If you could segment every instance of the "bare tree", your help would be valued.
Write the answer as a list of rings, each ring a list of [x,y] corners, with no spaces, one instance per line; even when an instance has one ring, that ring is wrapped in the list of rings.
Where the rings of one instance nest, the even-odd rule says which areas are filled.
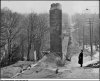
[[[99,22],[99,15],[97,14],[80,14],[82,15],[78,14],[76,14],[72,16],[73,23],[75,23],[74,27],[76,30],[75,29],[75,34],[77,34],[77,29],[79,34],[75,36],[79,36],[77,37],[75,37],[77,41],[79,40],[81,44],[83,39],[83,38],[82,34],[83,36],[83,28],[82,28],[84,25],[84,31],[85,29],[84,33],[85,31],[84,36],[84,44],[87,45],[85,44],[90,44],[90,37],[89,33],[90,35],[90,30],[89,26],[88,22],[89,23],[88,19],[91,18],[91,22],[93,23],[93,41],[94,39],[93,43],[95,43],[97,41],[99,41],[98,37],[99,39],[98,34],[99,36],[98,31],[99,33],[98,29],[99,30],[98,26]],[[78,30],[77,28],[78,26]],[[93,20],[94,20],[94,21],[93,22]],[[96,31],[97,31],[97,32],[96,33]],[[77,39],[78,38],[80,39]],[[97,43],[98,43],[99,42],[97,42]]]
[[[29,23],[27,28],[28,42],[28,47],[27,60],[29,61],[30,60],[29,57],[30,52],[32,44],[34,41],[35,36],[37,31],[36,32],[37,20],[37,14],[33,13],[31,13],[31,15],[30,13],[28,17],[29,19]],[[33,45],[34,45],[34,44],[33,43]]]
[[[40,52],[42,45],[43,42],[42,42],[46,33],[47,31],[48,33],[49,26],[48,28],[49,24],[48,26],[49,20],[48,22],[49,18],[48,20],[48,14],[39,14],[38,23],[38,28],[37,39],[36,43],[37,41],[37,56],[38,60],[42,58],[42,56]],[[44,41],[44,43],[45,43],[45,42]]]
[[[47,28],[48,25],[46,19],[46,17],[42,14],[36,15],[38,14],[32,13],[31,13],[28,18],[29,18],[29,24],[27,28],[28,40],[28,51],[27,58],[29,61],[29,56],[32,45],[34,48],[34,50],[36,50],[37,55],[37,59],[38,61],[41,57],[40,51],[41,45],[42,42],[41,42],[43,38],[44,34],[47,30],[48,26]]]
[[[20,30],[20,28],[18,28],[19,19],[19,15],[17,13],[13,13],[8,9],[5,10],[5,8],[2,12],[3,16],[2,14],[2,23],[1,21],[2,25],[2,28],[1,26],[2,30],[5,30],[3,31],[2,31],[2,35],[1,40],[5,40],[8,46],[7,48],[8,54],[8,59],[9,57],[8,62],[10,63],[12,51],[12,41],[16,36],[17,34]]]

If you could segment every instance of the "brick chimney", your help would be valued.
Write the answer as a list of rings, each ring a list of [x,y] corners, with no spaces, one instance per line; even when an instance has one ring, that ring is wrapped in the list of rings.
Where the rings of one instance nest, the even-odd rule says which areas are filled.
[[[55,52],[60,54],[61,57],[62,55],[62,36],[61,38],[62,34],[62,12],[61,5],[58,3],[53,3],[52,5],[51,3],[50,14],[50,30],[51,28],[50,33],[50,52]]]

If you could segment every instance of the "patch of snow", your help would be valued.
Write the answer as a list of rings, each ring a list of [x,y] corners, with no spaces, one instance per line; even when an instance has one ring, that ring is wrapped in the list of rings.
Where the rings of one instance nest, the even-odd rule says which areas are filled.
[[[59,67],[58,72],[70,71],[71,73],[71,70],[66,68],[60,68]],[[48,67],[50,68],[46,68],[46,69],[54,71],[56,71],[57,68]]]
[[[98,50],[94,56],[95,58],[99,58],[99,53]]]
[[[93,71],[91,72],[95,73],[99,73],[99,68],[95,68],[91,70]]]
[[[9,76],[10,77],[11,77],[17,73],[19,73],[21,69],[20,67],[6,67],[8,68],[3,68],[1,71],[1,73],[2,79],[5,75],[6,77],[5,78]]]
[[[83,63],[83,66],[87,66],[87,65],[96,63],[100,60],[98,59],[94,59],[96,60],[89,61],[85,63]]]

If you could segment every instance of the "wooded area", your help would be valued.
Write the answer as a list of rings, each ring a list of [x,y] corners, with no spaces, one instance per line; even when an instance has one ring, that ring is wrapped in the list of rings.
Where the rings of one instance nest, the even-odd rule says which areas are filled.
[[[20,60],[25,61],[23,60],[32,61],[36,61],[40,60],[43,56],[43,51],[50,51],[50,33],[49,18],[49,14],[47,13],[38,14],[34,12],[32,12],[29,14],[22,14],[15,12],[13,12],[7,8],[3,8],[2,10],[1,8],[1,37],[0,39],[1,43],[0,47],[1,51],[1,58],[0,62],[1,66],[5,66],[16,62]],[[62,19],[63,17],[63,30],[68,30],[69,26],[69,19],[67,14],[63,14]]]
[[[76,36],[74,36],[76,40],[79,44],[79,46],[82,46],[83,42],[84,39],[84,45],[90,45],[90,24],[92,29],[93,27],[92,32],[92,36],[93,42],[92,40],[93,45],[95,45],[98,49],[99,43],[99,14],[94,13],[92,14],[93,13],[89,14],[85,14],[87,13],[81,14],[78,13],[72,16],[72,22],[74,23],[74,27],[75,31],[74,30],[75,35]]]

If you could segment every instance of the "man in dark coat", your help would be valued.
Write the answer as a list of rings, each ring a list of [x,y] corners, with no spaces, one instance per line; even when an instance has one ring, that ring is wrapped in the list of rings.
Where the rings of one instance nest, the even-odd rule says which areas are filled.
[[[83,60],[83,50],[81,50],[81,54],[80,52],[78,59],[79,58],[78,62],[81,66],[82,68]]]

